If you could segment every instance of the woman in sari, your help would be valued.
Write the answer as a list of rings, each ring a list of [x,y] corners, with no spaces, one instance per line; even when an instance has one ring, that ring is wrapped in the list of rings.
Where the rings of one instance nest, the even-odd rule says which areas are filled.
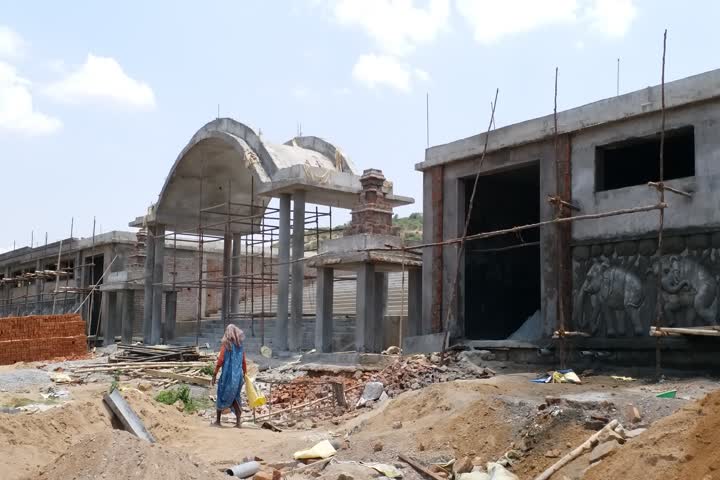
[[[236,428],[241,428],[241,393],[244,382],[244,376],[247,371],[245,356],[242,343],[244,339],[244,332],[233,324],[229,324],[221,341],[221,347],[211,384],[216,385],[218,371],[222,370],[217,387],[217,399],[216,404],[217,414],[215,426],[221,426],[221,416],[223,411],[232,407],[236,415]]]

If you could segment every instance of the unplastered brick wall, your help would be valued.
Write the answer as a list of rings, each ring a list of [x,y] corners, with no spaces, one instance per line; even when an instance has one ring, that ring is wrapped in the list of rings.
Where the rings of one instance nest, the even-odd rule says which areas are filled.
[[[0,364],[10,364],[21,361],[33,361],[44,360],[59,357],[70,357],[85,354],[87,350],[87,339],[85,333],[85,323],[78,314],[68,314],[64,315],[46,315],[0,318]]]

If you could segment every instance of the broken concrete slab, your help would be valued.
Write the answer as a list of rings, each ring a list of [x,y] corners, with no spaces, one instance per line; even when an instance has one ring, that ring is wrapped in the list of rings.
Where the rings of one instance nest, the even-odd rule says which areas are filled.
[[[434,334],[406,337],[404,338],[402,348],[404,354],[423,353],[431,353],[444,351],[446,333],[438,333]]]
[[[106,394],[103,399],[108,406],[125,428],[129,432],[142,439],[155,444],[155,439],[145,427],[142,421],[127,403],[116,388],[110,394]]]
[[[607,442],[601,443],[596,447],[592,451],[590,455],[590,463],[596,462],[610,455],[616,451],[620,446],[617,442],[613,441],[609,441]]]

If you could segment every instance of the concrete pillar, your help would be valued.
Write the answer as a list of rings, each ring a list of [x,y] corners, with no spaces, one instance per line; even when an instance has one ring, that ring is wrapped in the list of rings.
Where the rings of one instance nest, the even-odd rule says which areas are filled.
[[[155,234],[156,238],[154,244],[153,281],[152,318],[151,327],[150,344],[155,345],[159,344],[162,331],[162,315],[163,293],[164,269],[165,245],[165,229],[164,225],[155,225]]]
[[[117,333],[117,320],[118,314],[116,293],[111,291],[101,291],[101,326],[100,330],[102,333],[104,346],[111,345],[114,343],[114,339]]]
[[[224,327],[229,323],[230,306],[231,302],[230,297],[231,283],[228,278],[230,276],[232,269],[232,235],[229,233],[225,233],[223,244],[223,266],[222,270],[223,278],[223,287],[221,291],[221,319]]]
[[[294,193],[293,198],[293,223],[292,246],[292,273],[291,318],[289,332],[289,349],[292,351],[297,351],[301,349],[303,336],[303,298],[304,276],[304,262],[300,260],[304,259],[305,208],[305,192],[300,190]]]
[[[165,294],[166,307],[165,310],[165,320],[163,334],[163,341],[166,343],[175,339],[176,318],[177,306],[177,291],[170,291]]]
[[[232,282],[232,289],[230,299],[230,311],[234,314],[239,313],[240,289],[240,281],[238,277],[241,272],[241,255],[242,251],[241,244],[241,234],[234,234],[232,238],[232,273],[233,277]]]
[[[133,338],[134,318],[134,302],[135,294],[134,290],[129,289],[121,292],[118,300],[121,304],[121,334],[123,343],[132,343]]]
[[[376,278],[374,265],[370,264],[364,264],[357,270],[356,307],[356,326],[355,330],[356,338],[356,350],[359,352],[368,352],[372,351],[374,330],[373,329],[376,323],[374,318],[377,310],[375,303],[375,297],[377,290],[375,286]]]
[[[84,285],[84,277],[85,267],[81,267],[83,264],[83,258],[82,251],[77,251],[75,255],[74,264],[74,280],[76,291],[80,292]],[[83,294],[79,292],[76,296],[76,302],[79,304],[83,299]]]
[[[153,292],[153,278],[155,251],[154,228],[148,228],[147,235],[145,243],[146,247],[146,255],[144,269],[144,293],[143,316],[143,343],[147,345],[151,344],[152,322]]]
[[[273,347],[277,351],[288,351],[288,310],[289,280],[290,234],[290,206],[291,196],[288,194],[281,194],[279,200],[280,205],[279,212],[279,231],[278,254],[278,278],[276,330]]]
[[[334,290],[333,269],[329,268],[317,268],[316,295],[316,314],[315,337],[315,347],[318,352],[332,352],[333,323],[333,302]]]
[[[417,336],[429,332],[423,332],[422,323],[422,290],[423,286],[422,281],[422,270],[415,268],[408,271],[408,307],[407,311],[408,317],[408,331],[403,334],[403,336]]]
[[[379,353],[386,348],[384,336],[384,321],[387,310],[388,288],[388,276],[387,272],[375,272],[375,295],[373,321],[371,329],[371,351]]]

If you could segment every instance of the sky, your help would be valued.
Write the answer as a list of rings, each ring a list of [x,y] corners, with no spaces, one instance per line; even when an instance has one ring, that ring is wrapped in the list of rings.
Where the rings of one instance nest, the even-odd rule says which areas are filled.
[[[422,175],[413,168],[424,159],[426,144],[426,98],[429,94],[429,143],[436,146],[485,131],[496,87],[500,89],[495,121],[497,127],[552,113],[555,67],[559,68],[558,107],[563,110],[615,95],[617,61],[620,57],[620,92],[628,92],[660,83],[663,29],[668,28],[666,81],[674,80],[720,67],[718,58],[720,2],[693,0],[345,0],[170,0],[109,2],[82,0],[69,2],[0,0],[0,251],[31,244],[31,234],[36,244],[68,237],[72,219],[75,236],[90,236],[95,216],[98,232],[128,230],[127,223],[144,212],[157,197],[175,158],[196,131],[219,114],[249,125],[270,142],[283,143],[299,133],[322,137],[339,147],[360,168],[381,168],[394,185],[395,193],[414,197],[417,203],[397,210],[402,216],[422,209]]]

